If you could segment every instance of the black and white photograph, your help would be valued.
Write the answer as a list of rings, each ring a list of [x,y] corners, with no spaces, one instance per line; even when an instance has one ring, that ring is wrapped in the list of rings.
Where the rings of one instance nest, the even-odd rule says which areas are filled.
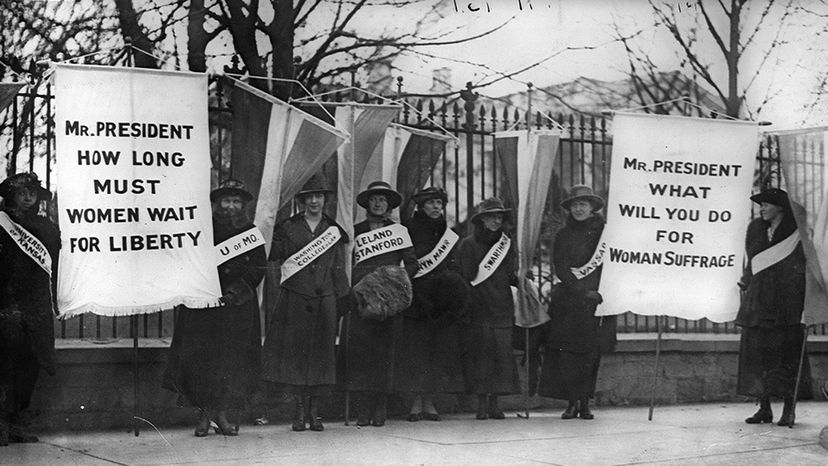
[[[828,1],[807,0],[0,0],[0,465],[174,465],[185,464],[436,465],[827,464],[828,450]]]

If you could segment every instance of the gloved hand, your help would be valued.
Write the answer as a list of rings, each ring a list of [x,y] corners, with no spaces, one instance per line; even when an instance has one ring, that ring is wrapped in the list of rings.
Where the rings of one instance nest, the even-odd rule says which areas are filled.
[[[596,291],[592,290],[590,290],[586,292],[585,297],[587,299],[597,301],[598,304],[602,303],[603,299],[600,293]]]
[[[220,302],[224,305],[229,306],[234,306],[239,304],[238,296],[235,293],[229,292],[219,298]]]

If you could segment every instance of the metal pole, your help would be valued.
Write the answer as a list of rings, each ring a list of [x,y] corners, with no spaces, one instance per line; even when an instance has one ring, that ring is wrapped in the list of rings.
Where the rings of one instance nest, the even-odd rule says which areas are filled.
[[[134,407],[133,420],[134,434],[137,438],[139,435],[139,426],[138,422],[139,412],[139,381],[138,344],[138,315],[131,315],[131,331],[133,338],[133,362],[134,384]]]
[[[798,391],[801,381],[802,374],[803,368],[804,357],[806,352],[806,348],[808,335],[808,327],[806,326],[803,331],[804,332],[802,345],[801,348],[799,362],[795,384],[793,394],[792,407],[792,411],[795,412],[796,405],[798,396]],[[793,423],[787,427],[793,428]]]
[[[662,336],[661,317],[663,316],[656,316],[656,321],[658,336],[657,334],[656,349],[653,377],[653,382],[651,391],[650,400],[648,420],[652,422],[654,407],[654,403],[657,385],[659,377],[658,372],[660,353],[660,345]]]

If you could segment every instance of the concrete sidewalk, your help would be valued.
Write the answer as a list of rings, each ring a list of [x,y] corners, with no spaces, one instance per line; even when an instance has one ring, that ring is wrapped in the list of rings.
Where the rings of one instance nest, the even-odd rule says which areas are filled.
[[[656,407],[653,421],[647,421],[648,409],[644,407],[597,408],[595,420],[560,420],[560,411],[532,412],[529,420],[518,418],[514,412],[507,413],[507,420],[476,421],[473,414],[446,416],[442,422],[390,420],[384,428],[345,426],[340,422],[327,422],[325,432],[291,432],[289,425],[242,426],[239,437],[228,437],[212,434],[205,438],[194,438],[191,428],[162,429],[159,433],[147,425],[138,438],[129,432],[120,431],[44,434],[38,444],[14,444],[0,448],[0,464],[93,464],[159,465],[164,464],[384,464],[463,464],[486,465],[523,464],[709,464],[750,465],[771,464],[828,465],[828,452],[818,442],[819,433],[828,423],[828,402],[801,402],[797,410],[797,422],[794,428],[779,427],[774,424],[748,425],[742,421],[756,410],[755,406],[747,403],[711,404]],[[776,418],[781,412],[781,403],[774,403]]]

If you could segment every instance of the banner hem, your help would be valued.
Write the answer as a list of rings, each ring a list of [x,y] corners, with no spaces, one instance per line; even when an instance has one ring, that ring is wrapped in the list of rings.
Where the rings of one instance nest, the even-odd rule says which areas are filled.
[[[221,307],[221,302],[219,298],[185,298],[179,297],[174,299],[161,303],[130,307],[118,306],[105,306],[94,303],[86,304],[77,308],[59,314],[58,319],[63,320],[67,319],[88,313],[110,317],[124,317],[128,316],[150,314],[167,310],[171,310],[180,304],[193,309],[204,308]]]

